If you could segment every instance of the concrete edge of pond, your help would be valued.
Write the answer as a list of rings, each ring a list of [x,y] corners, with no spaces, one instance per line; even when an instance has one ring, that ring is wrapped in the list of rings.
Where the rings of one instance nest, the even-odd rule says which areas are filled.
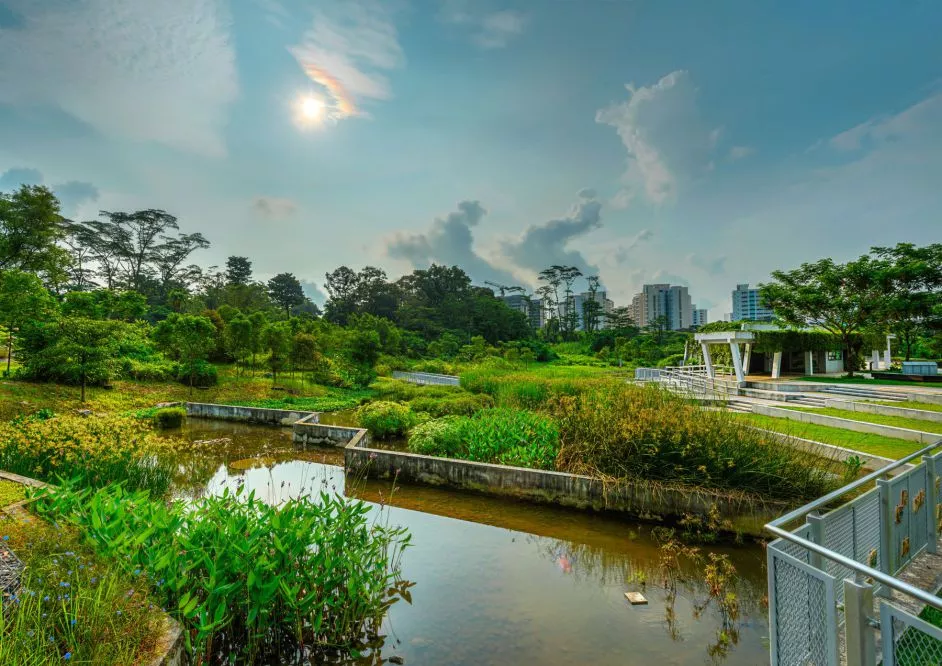
[[[148,666],[180,666],[184,665],[185,649],[184,635],[178,622],[165,612],[161,612],[162,631],[156,639],[152,658],[142,663]],[[51,487],[52,485],[39,480],[0,470],[0,479],[28,486],[39,488]],[[14,519],[28,517],[25,506],[31,500],[25,499],[0,508],[1,512]]]
[[[731,522],[734,530],[753,535],[763,535],[763,525],[788,509],[787,503],[769,501],[744,493],[714,491],[659,482],[641,483],[611,483],[589,476],[439,457],[370,447],[369,433],[366,429],[320,424],[319,413],[186,402],[185,406],[188,416],[274,425],[291,425],[293,432],[293,442],[303,446],[332,446],[344,448],[344,463],[346,471],[372,478],[397,480],[576,508],[615,512],[646,520],[658,521],[683,518],[685,514],[706,515],[714,505],[722,518]]]

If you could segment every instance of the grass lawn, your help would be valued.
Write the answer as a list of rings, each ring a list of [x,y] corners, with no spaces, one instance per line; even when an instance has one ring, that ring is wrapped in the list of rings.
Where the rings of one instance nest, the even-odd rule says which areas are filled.
[[[942,393],[942,384],[926,382],[895,380],[869,379],[861,376],[847,377],[803,376],[798,379],[798,381],[844,384],[877,385],[886,386],[914,386],[931,390],[935,389]]]
[[[759,427],[797,437],[846,448],[892,459],[899,459],[924,447],[920,443],[868,433],[859,433],[839,428],[801,423],[785,419],[755,414],[741,414],[736,417]]]
[[[869,400],[864,402],[902,408],[938,412],[942,412],[942,404],[930,403],[911,401],[887,401]]]
[[[88,409],[98,413],[130,413],[151,407],[160,402],[190,401],[265,407],[325,411],[355,407],[370,395],[370,391],[341,389],[310,384],[304,384],[288,376],[278,378],[278,386],[291,388],[296,394],[273,390],[272,379],[259,374],[240,373],[232,366],[217,366],[219,370],[219,385],[204,389],[193,389],[176,382],[148,382],[125,380],[114,380],[111,388],[88,387],[86,404],[80,403],[79,387],[14,380],[0,380],[0,420],[9,420],[20,414],[31,413],[43,408],[48,408],[58,412],[79,409]]]
[[[785,408],[794,411],[798,411],[842,418],[864,422],[942,434],[942,423],[907,417],[876,414],[831,408],[797,407],[789,406]]]

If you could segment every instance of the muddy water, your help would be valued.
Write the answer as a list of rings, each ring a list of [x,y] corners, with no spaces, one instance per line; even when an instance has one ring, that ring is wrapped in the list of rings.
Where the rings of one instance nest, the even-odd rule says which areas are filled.
[[[271,503],[323,489],[332,489],[373,502],[378,517],[409,528],[413,544],[403,558],[404,577],[415,582],[412,606],[400,601],[390,610],[383,656],[401,655],[407,664],[491,664],[498,666],[549,664],[710,664],[749,665],[767,663],[764,551],[756,545],[714,549],[729,554],[737,570],[735,589],[741,605],[734,644],[717,648],[722,621],[714,606],[701,607],[708,598],[702,571],[686,571],[672,604],[662,584],[657,551],[649,527],[606,516],[410,485],[393,490],[389,484],[344,479],[340,449],[294,450],[290,430],[192,419],[181,434],[192,441],[218,440],[194,445],[194,452],[184,458],[177,492],[188,497],[217,492],[240,483]],[[650,602],[647,606],[629,606],[623,592],[642,591]]]

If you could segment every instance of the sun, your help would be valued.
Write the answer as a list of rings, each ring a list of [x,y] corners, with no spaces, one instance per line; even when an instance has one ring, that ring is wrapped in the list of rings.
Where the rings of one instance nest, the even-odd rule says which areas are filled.
[[[311,94],[307,94],[298,98],[295,103],[295,119],[297,124],[302,127],[309,127],[322,124],[326,117],[327,113],[327,108],[323,99],[317,95]]]
[[[304,118],[311,120],[317,120],[322,116],[324,109],[324,105],[323,101],[313,96],[308,96],[301,99],[301,112]]]

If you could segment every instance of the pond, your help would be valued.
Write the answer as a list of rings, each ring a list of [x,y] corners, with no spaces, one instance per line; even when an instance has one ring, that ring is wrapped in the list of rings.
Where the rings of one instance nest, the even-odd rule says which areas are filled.
[[[385,624],[384,657],[401,656],[406,664],[624,664],[629,663],[750,665],[768,662],[764,551],[758,544],[704,549],[728,554],[738,573],[734,587],[741,607],[733,643],[726,646],[719,640],[724,623],[714,604],[700,610],[708,595],[702,572],[688,571],[690,582],[678,583],[673,604],[663,586],[658,550],[648,526],[609,516],[420,486],[391,487],[388,483],[345,479],[341,449],[296,450],[289,429],[191,419],[180,434],[194,443],[193,451],[183,459],[176,492],[183,497],[194,497],[242,484],[270,503],[324,489],[362,498],[371,503],[378,518],[409,528],[413,544],[403,556],[403,575],[414,583],[411,606],[401,601],[392,607]],[[649,605],[631,606],[624,597],[625,591],[642,591]]]

